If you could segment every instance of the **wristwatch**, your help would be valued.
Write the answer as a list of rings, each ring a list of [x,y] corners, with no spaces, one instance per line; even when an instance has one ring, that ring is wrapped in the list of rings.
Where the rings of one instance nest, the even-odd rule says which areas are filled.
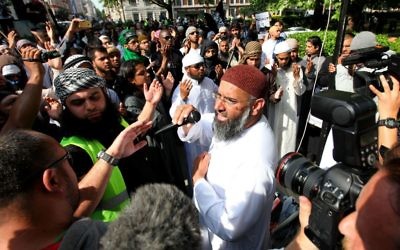
[[[384,126],[388,128],[397,128],[399,127],[399,123],[396,119],[392,118],[385,118],[387,119],[378,120],[377,125],[380,126]]]
[[[97,158],[100,159],[104,160],[105,161],[111,165],[115,166],[119,164],[119,159],[116,158],[108,154],[103,150],[102,150],[97,154]]]

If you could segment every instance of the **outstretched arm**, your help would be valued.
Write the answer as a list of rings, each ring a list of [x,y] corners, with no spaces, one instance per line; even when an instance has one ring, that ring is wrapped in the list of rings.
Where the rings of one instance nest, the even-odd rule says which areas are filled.
[[[8,119],[5,124],[0,130],[0,134],[6,133],[8,131],[15,129],[27,129],[31,128],[36,117],[40,107],[42,88],[44,73],[44,69],[42,64],[39,60],[41,51],[35,48],[32,48],[22,52],[22,57],[25,65],[30,74],[28,81],[22,93],[18,98],[11,110]]]
[[[91,215],[94,211],[102,198],[113,169],[113,166],[101,159],[99,159],[85,176],[79,183],[80,199],[79,205],[74,214],[75,217],[86,217]],[[146,145],[146,141],[135,142],[135,139],[140,135],[145,133],[151,126],[151,122],[145,123],[138,121],[125,128],[115,139],[112,144],[105,152],[115,158],[120,159],[131,155]]]

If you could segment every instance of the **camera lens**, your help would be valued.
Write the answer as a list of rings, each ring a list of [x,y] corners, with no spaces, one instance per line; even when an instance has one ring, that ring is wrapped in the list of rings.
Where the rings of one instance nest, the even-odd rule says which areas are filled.
[[[308,159],[299,153],[295,152],[290,152],[285,155],[279,160],[278,165],[276,172],[276,177],[280,185],[284,187],[289,189],[297,194],[306,196],[312,198],[318,193],[319,187],[320,182],[325,172],[316,165],[308,160]]]

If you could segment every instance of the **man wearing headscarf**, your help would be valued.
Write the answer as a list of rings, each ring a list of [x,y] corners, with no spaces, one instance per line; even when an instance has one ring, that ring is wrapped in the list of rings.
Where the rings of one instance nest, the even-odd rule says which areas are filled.
[[[246,64],[248,65],[255,66],[256,68],[260,68],[261,62],[262,47],[260,43],[256,41],[251,41],[246,44],[244,52],[240,60],[239,59],[239,64]]]
[[[268,119],[275,133],[276,144],[278,149],[278,156],[281,157],[287,153],[293,151],[295,151],[298,123],[300,111],[300,100],[298,97],[302,95],[306,90],[306,86],[303,79],[303,72],[299,64],[291,61],[291,48],[287,42],[284,41],[277,44],[274,51],[277,67],[276,83],[277,90],[269,96],[270,102]]]
[[[201,51],[201,55],[204,59],[205,69],[205,75],[209,78],[213,80],[215,84],[219,85],[220,78],[221,78],[224,72],[223,69],[227,67],[226,66],[227,64],[219,59],[218,54],[218,45],[213,41],[206,40],[202,46]]]
[[[205,72],[204,59],[197,52],[191,52],[182,59],[184,75],[179,85],[175,90],[172,96],[172,104],[169,113],[172,118],[178,106],[182,104],[190,104],[197,107],[200,114],[213,112],[215,99],[213,95],[216,91],[218,87],[211,79],[205,76]],[[195,143],[185,143],[186,156],[189,169],[190,178],[191,177],[193,162],[196,156],[208,148],[209,144]]]
[[[133,60],[137,60],[135,61],[142,60],[144,63],[146,58],[140,55],[140,51],[138,37],[135,32],[128,30],[123,30],[119,36],[118,40],[120,44],[123,48],[123,59],[124,61]]]
[[[93,70],[84,68],[69,68],[59,75],[54,82],[56,94],[64,107],[62,114],[61,125],[64,135],[61,143],[71,155],[73,160],[72,166],[79,180],[83,178],[97,160],[102,159],[114,166],[103,197],[98,206],[94,205],[92,212],[86,215],[95,219],[107,222],[116,219],[119,213],[129,202],[129,193],[133,192],[136,188],[147,183],[167,182],[165,170],[159,168],[158,164],[149,164],[144,168],[134,168],[137,158],[153,160],[146,156],[146,152],[140,151],[120,161],[121,155],[112,155],[110,151],[105,151],[124,128],[129,126],[125,120],[120,116],[115,106],[111,102],[105,91],[105,80],[97,75]]]

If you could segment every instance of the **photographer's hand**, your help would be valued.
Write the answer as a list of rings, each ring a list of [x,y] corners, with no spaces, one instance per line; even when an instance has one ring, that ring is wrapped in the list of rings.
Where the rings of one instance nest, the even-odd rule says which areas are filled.
[[[378,105],[379,119],[393,118],[397,121],[397,117],[400,107],[400,99],[399,82],[394,77],[390,76],[393,83],[393,87],[391,91],[387,81],[385,77],[381,74],[380,78],[384,91],[385,92],[381,92],[374,87],[373,85],[369,85],[370,90],[378,97]],[[378,149],[383,145],[388,148],[390,148],[397,143],[397,138],[398,128],[389,128],[385,126],[378,126]],[[380,162],[383,162],[380,155]]]
[[[299,198],[299,202],[300,206],[299,213],[300,228],[298,233],[292,242],[286,247],[285,246],[285,250],[300,250],[305,249],[309,250],[318,249],[308,238],[305,234],[304,231],[305,227],[308,225],[308,221],[311,214],[312,205],[311,201],[306,198],[305,196],[300,196]]]

